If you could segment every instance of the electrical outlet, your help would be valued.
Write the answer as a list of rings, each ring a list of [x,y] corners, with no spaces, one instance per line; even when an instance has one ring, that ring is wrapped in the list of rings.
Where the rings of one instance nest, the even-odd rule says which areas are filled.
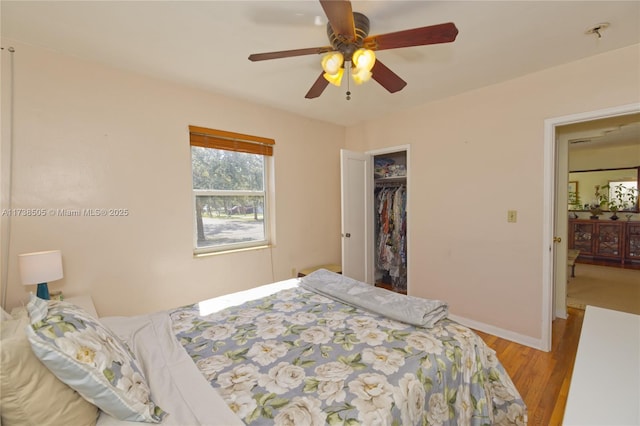
[[[294,278],[295,278],[297,274],[296,273],[296,268],[292,268],[291,271],[291,277]]]
[[[508,210],[507,221],[507,222],[512,223],[516,223],[517,221],[517,211],[515,210]]]

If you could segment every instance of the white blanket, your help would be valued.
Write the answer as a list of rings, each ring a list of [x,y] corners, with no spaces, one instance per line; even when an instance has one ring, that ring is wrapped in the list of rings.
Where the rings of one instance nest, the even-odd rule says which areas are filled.
[[[448,306],[444,301],[408,296],[382,289],[324,269],[320,269],[301,279],[301,286],[310,290],[350,305],[383,315],[398,321],[427,328],[433,327],[435,323],[448,315]]]
[[[194,366],[193,362],[172,334],[169,316],[165,313],[157,313],[148,316],[103,318],[101,321],[127,343],[135,355],[147,379],[153,398],[162,409],[170,414],[163,422],[163,425],[244,425]],[[97,424],[101,426],[110,426],[139,423],[118,420],[102,412]]]

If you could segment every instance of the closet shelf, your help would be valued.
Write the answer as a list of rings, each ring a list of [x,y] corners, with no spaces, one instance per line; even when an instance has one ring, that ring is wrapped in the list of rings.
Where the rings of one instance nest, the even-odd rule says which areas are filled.
[[[373,180],[377,183],[388,183],[405,182],[406,180],[406,176],[394,176],[392,177],[388,177],[376,178]]]

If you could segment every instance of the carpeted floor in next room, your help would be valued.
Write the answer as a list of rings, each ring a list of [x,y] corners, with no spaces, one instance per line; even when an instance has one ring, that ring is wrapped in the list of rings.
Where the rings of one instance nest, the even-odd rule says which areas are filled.
[[[605,266],[586,264],[576,264],[575,277],[569,279],[567,287],[567,306],[580,309],[584,309],[586,305],[596,306],[640,315],[640,270],[627,269]]]

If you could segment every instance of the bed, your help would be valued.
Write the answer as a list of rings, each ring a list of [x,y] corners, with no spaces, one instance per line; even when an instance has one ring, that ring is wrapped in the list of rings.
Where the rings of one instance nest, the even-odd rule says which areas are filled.
[[[326,270],[319,270],[305,277],[288,280],[149,315],[93,319],[77,307],[56,301],[29,307],[32,325],[25,328],[33,353],[63,382],[73,387],[92,406],[98,406],[97,425],[104,426],[133,424],[132,420],[174,425],[301,425],[405,425],[418,424],[441,425],[527,424],[527,407],[493,351],[469,329],[447,318],[447,304],[398,294],[370,286]],[[61,349],[60,333],[76,334],[95,328],[104,345],[115,347],[107,359],[92,357],[93,366],[81,362],[80,370],[68,373],[45,358],[58,351],[58,358],[68,363],[68,353],[78,354],[78,349]],[[107,396],[96,396],[96,387],[112,387]],[[119,348],[120,341],[126,343],[125,350]],[[97,380],[87,384],[87,377]]]

